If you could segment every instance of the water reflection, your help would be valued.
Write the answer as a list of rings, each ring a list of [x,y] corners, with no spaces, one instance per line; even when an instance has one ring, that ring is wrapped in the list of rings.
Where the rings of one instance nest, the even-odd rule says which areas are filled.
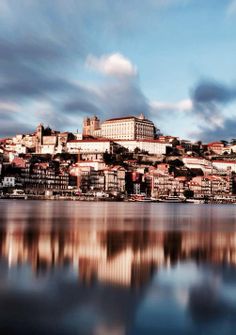
[[[172,266],[179,262],[193,261],[198,264],[206,263],[236,266],[236,233],[222,232],[201,233],[187,232],[128,231],[108,231],[80,230],[75,227],[64,231],[59,229],[48,231],[39,226],[34,228],[28,227],[24,229],[0,229],[0,256],[7,264],[9,268],[21,264],[29,264],[36,275],[40,275],[60,266],[65,267],[71,266],[77,274],[79,281],[89,284],[98,281],[115,285],[134,286],[139,287],[149,281],[155,269]]]
[[[50,202],[11,202],[1,201],[0,207],[0,329],[2,334],[68,334],[115,335],[174,334],[234,334],[236,315],[236,237],[235,224],[236,206],[172,206],[145,204],[89,204]]]

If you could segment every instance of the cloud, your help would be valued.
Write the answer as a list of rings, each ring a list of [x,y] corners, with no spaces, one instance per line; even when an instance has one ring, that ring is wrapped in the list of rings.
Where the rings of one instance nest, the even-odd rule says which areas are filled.
[[[120,81],[111,85],[106,85],[105,87],[101,87],[100,90],[99,95],[102,101],[104,106],[106,106],[107,116],[114,115],[114,116],[137,115],[144,113],[148,118],[150,115],[150,110],[147,98],[145,96],[141,90],[139,84],[136,82],[124,81]]]
[[[236,137],[236,123],[235,118],[232,118],[228,117],[224,119],[220,125],[216,125],[212,128],[205,126],[201,126],[199,130],[191,135],[195,137],[202,140],[202,141],[207,142],[218,140],[231,140],[231,139]]]
[[[225,116],[223,112],[225,108],[235,100],[236,100],[236,87],[232,85],[231,86],[226,84],[211,80],[201,80],[195,87],[192,91],[193,110],[195,115],[202,121],[201,132],[204,138],[208,137],[203,133],[207,132],[209,133],[217,129],[224,129],[225,125]]]
[[[120,77],[121,76],[135,76],[137,73],[137,68],[131,62],[131,61],[119,53],[115,53],[108,55],[104,55],[99,58],[96,57],[92,55],[89,55],[86,60],[86,66],[103,74],[107,75]]]
[[[14,103],[10,102],[0,101],[0,112],[3,111],[10,112],[8,113],[15,112],[16,112],[20,110],[18,105]]]
[[[100,72],[104,75],[103,81],[95,86],[78,85],[79,90],[68,98],[62,109],[71,115],[78,113],[86,115],[90,115],[97,114],[101,119],[114,116],[137,115],[144,113],[147,117],[151,115],[148,100],[145,96],[140,87],[137,74],[137,70],[130,60],[126,58],[123,55],[116,53],[109,55],[104,55],[99,58],[89,55],[85,62],[85,66]]]
[[[0,116],[1,121],[0,128],[0,137],[4,137],[13,136],[21,133],[25,134],[33,132],[33,127],[29,126],[29,125],[22,122],[16,121],[18,120],[11,118],[13,117],[8,117],[4,118],[1,114]]]
[[[175,103],[158,101],[154,101],[150,102],[150,106],[153,112],[171,111],[176,112],[189,112],[192,110],[193,106],[192,100],[190,99],[184,99],[186,100],[181,100]]]
[[[226,110],[230,106],[236,101],[236,85],[230,85],[215,81],[211,80],[201,80],[195,87],[191,92],[191,96],[193,103],[193,115],[197,117],[201,122],[198,130],[191,134],[195,136],[204,141],[210,141],[220,139],[229,139],[236,136],[234,116],[227,116]]]
[[[227,8],[227,16],[234,16],[236,13],[236,0],[231,0]]]
[[[150,0],[152,4],[157,6],[160,7],[164,8],[166,7],[181,6],[186,5],[192,1],[190,0]]]
[[[217,103],[225,104],[230,102],[235,99],[236,99],[236,87],[232,87],[228,85],[219,82],[207,80],[204,80],[197,84],[192,93],[192,97],[195,104],[196,105],[200,104]]]
[[[80,94],[76,94],[69,97],[68,101],[64,104],[63,109],[67,114],[74,115],[78,114],[87,115],[97,115],[103,119],[114,116],[137,115],[144,113],[147,117],[151,116],[148,100],[143,93],[137,81],[131,81],[123,77],[122,81],[121,79],[110,82],[109,80],[102,84],[94,86],[93,88],[83,87]]]

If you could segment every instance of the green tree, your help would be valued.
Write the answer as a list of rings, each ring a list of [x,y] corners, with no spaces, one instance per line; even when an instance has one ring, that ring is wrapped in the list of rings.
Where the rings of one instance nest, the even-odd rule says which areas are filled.
[[[186,189],[183,194],[184,194],[184,195],[187,199],[195,197],[194,196],[194,191],[190,190],[191,189]]]

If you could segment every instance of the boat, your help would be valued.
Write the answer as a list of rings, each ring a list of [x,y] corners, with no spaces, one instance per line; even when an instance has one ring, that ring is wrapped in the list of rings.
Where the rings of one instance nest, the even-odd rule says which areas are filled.
[[[152,202],[154,201],[150,198],[144,198],[142,199],[138,199],[135,201],[140,202]]]
[[[151,202],[154,201],[150,198],[145,195],[147,194],[136,194],[132,196],[129,201],[134,202]]]
[[[14,199],[26,199],[27,197],[27,196],[23,190],[19,189],[15,189],[12,194],[9,195],[9,198]]]
[[[205,202],[205,200],[203,199],[186,199],[186,203],[200,204],[204,204]]]
[[[171,203],[181,203],[185,202],[185,198],[184,198],[177,196],[167,196],[165,197],[157,199],[160,201],[158,202]]]

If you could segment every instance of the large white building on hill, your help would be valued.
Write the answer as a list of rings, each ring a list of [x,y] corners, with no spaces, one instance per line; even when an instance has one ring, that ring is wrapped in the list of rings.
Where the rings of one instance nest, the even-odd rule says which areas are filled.
[[[85,118],[83,125],[83,135],[87,136],[102,137],[111,139],[116,140],[152,140],[155,138],[156,130],[155,126],[153,122],[145,118],[142,113],[139,117],[131,116],[116,118],[109,119],[100,124],[100,120],[95,116],[91,118]]]

